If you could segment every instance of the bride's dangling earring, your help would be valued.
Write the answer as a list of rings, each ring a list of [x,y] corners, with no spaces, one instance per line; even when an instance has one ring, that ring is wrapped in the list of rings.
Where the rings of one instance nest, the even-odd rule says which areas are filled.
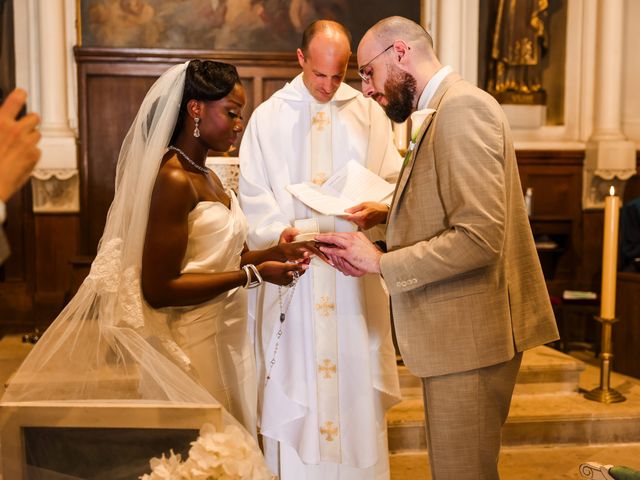
[[[200,133],[199,126],[200,118],[198,117],[194,117],[195,127],[193,132],[193,136],[197,138],[200,137]]]

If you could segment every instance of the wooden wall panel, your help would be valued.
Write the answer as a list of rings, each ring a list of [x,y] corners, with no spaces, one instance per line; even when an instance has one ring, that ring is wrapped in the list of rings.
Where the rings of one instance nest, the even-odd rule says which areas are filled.
[[[628,375],[640,378],[640,357],[637,352],[640,344],[640,300],[640,273],[623,272],[618,274],[617,281],[617,309],[616,316],[621,320],[613,325],[612,339],[613,343],[613,367],[615,371]]]
[[[6,332],[29,330],[33,323],[33,315],[34,267],[35,263],[33,226],[34,218],[31,208],[31,192],[30,187],[28,183],[23,189],[8,200],[7,207],[7,218],[4,225],[0,226],[4,229],[11,247],[12,253],[3,265],[0,265],[0,337]]]
[[[156,79],[151,76],[119,76],[95,75],[87,78],[86,85],[87,90],[86,107],[89,113],[86,138],[88,161],[83,177],[85,181],[83,209],[83,222],[87,227],[85,250],[94,254],[98,243],[101,237],[107,212],[113,198],[115,179],[115,171],[120,147],[127,132],[147,91]]]
[[[283,87],[290,79],[282,78],[266,78],[268,79],[263,79],[261,97],[266,99],[270,98],[272,94]]]
[[[587,210],[583,212],[583,218],[582,227],[580,232],[582,240],[578,268],[576,275],[576,285],[582,290],[594,291],[599,293],[601,288],[601,271],[603,236],[603,224],[604,216],[602,210]]]
[[[31,234],[30,228],[33,220],[32,214],[30,216],[31,194],[30,184],[26,184],[22,189],[10,198],[6,205],[7,211],[7,218],[3,226],[5,233],[10,244],[12,253],[5,263],[0,266],[0,281],[13,283],[26,281],[28,275],[29,265],[29,247],[27,240]]]
[[[72,276],[72,265],[70,260],[75,256],[78,248],[79,216],[74,214],[59,215],[37,215],[35,219],[35,243],[34,314],[31,322],[37,328],[43,331],[61,310],[68,299],[68,294]]]
[[[528,188],[533,188],[533,204],[531,225],[534,236],[537,240],[550,240],[556,242],[558,246],[554,249],[539,249],[538,252],[550,293],[559,297],[564,289],[577,289],[576,273],[581,260],[582,238],[582,212],[581,203],[582,171],[584,151],[547,152],[543,151],[521,151],[517,154],[523,193]]]

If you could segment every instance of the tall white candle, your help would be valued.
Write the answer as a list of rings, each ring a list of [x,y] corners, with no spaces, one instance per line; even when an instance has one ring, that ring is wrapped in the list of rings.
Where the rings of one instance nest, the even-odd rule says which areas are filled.
[[[615,318],[616,287],[617,269],[618,243],[619,212],[620,206],[620,198],[616,196],[613,185],[610,189],[610,195],[605,198],[604,225],[604,233],[602,263],[601,310],[600,314],[602,318],[611,319]]]

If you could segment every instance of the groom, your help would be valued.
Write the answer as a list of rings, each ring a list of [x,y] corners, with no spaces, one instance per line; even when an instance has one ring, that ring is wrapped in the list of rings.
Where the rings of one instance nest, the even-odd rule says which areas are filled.
[[[389,253],[380,251],[360,233],[340,233],[317,235],[316,240],[334,245],[322,248],[346,274],[380,273],[390,295],[398,343],[406,366],[416,375],[422,377],[430,464],[433,479],[499,479],[497,466],[502,426],[506,420],[523,350],[558,339],[558,333],[527,218],[510,130],[498,102],[438,62],[430,36],[420,25],[401,17],[390,17],[374,25],[361,40],[357,54],[363,93],[377,101],[391,119],[399,123],[410,117],[419,126],[402,169],[388,218],[386,241]]]

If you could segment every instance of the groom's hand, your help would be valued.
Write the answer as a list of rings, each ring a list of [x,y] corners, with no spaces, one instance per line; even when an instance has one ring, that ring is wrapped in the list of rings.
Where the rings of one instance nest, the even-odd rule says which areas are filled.
[[[339,233],[319,234],[315,238],[318,242],[332,245],[321,245],[319,249],[332,259],[337,258],[343,259],[346,264],[342,263],[348,275],[360,276],[366,273],[380,273],[380,259],[383,253],[360,232],[341,232]]]
[[[342,273],[347,276],[359,277],[365,275],[367,272],[356,268],[344,259],[340,257],[336,256],[328,256],[331,262],[332,266],[338,270]]]

